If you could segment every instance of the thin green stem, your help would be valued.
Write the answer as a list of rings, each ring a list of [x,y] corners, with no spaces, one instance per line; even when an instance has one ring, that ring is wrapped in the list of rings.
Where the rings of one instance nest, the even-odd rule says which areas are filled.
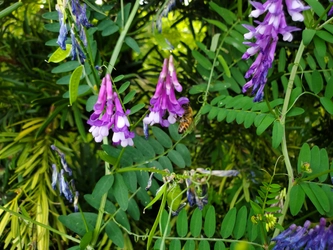
[[[281,226],[282,225],[289,206],[290,198],[290,192],[293,185],[294,178],[293,171],[288,153],[287,143],[286,130],[285,121],[288,110],[291,94],[295,78],[300,61],[302,57],[305,46],[304,45],[302,40],[299,47],[297,52],[292,70],[290,76],[287,88],[283,106],[281,116],[280,122],[283,128],[284,132],[281,144],[282,152],[284,159],[286,168],[288,175],[288,189],[284,205],[282,210],[282,214],[278,222]],[[274,238],[278,235],[280,230],[276,229],[273,236]]]
[[[19,213],[13,211],[5,207],[0,205],[0,209],[1,209],[13,215],[26,221],[28,221],[34,224],[44,228],[55,233],[60,235],[68,239],[74,241],[72,242],[80,243],[80,240],[55,229],[48,225],[43,224]]]
[[[107,69],[107,73],[111,74],[114,67],[117,59],[119,55],[120,51],[126,35],[127,34],[130,27],[139,7],[140,0],[136,0],[136,1],[131,12],[123,30],[122,31],[118,40],[115,47],[113,52]]]
[[[10,14],[24,4],[20,1],[18,2],[17,2],[11,5],[5,9],[0,12],[0,19]]]

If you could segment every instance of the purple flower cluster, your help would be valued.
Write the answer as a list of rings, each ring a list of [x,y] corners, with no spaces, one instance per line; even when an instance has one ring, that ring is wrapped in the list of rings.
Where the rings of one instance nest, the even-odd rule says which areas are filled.
[[[96,142],[101,142],[103,138],[109,135],[109,131],[112,127],[113,133],[112,140],[114,144],[124,147],[129,146],[127,145],[133,146],[133,142],[132,138],[136,135],[128,130],[130,125],[127,116],[130,112],[128,109],[125,113],[119,99],[118,94],[112,90],[112,84],[111,79],[109,73],[103,78],[98,97],[98,99],[94,106],[94,111],[87,123],[92,126],[88,132],[91,132]]]
[[[313,228],[309,229],[311,223],[308,221],[305,222],[303,227],[301,226],[297,226],[294,224],[274,238],[273,241],[276,241],[276,245],[274,246],[273,250],[296,249],[302,249],[306,250],[315,249],[333,249],[333,226],[331,225],[326,229],[326,221],[324,218],[320,218],[320,223]]]
[[[74,211],[77,212],[78,210],[78,202],[79,192],[75,190],[74,179],[72,179],[68,182],[65,177],[65,172],[67,172],[68,176],[72,176],[72,170],[69,168],[65,159],[65,154],[60,151],[55,145],[51,145],[51,149],[55,151],[60,157],[62,168],[59,173],[57,169],[56,164],[52,164],[52,182],[51,184],[53,189],[56,190],[57,184],[59,184],[59,191],[61,196],[63,194],[66,199],[70,202],[72,202],[74,197]],[[73,192],[75,192],[75,195],[73,195]]]
[[[283,40],[286,41],[291,42],[293,38],[291,32],[299,30],[298,28],[287,25],[285,15],[283,9],[283,5],[282,0],[267,0],[264,4],[252,1],[250,2],[255,9],[251,12],[250,16],[256,18],[266,12],[268,12],[262,22],[254,21],[259,25],[255,27],[248,25],[243,25],[249,32],[244,35],[244,38],[248,40],[254,38],[256,42],[243,42],[250,47],[244,54],[242,58],[246,60],[252,56],[258,53],[258,56],[245,75],[246,78],[253,78],[244,85],[242,91],[245,92],[250,88],[252,88],[252,94],[256,93],[254,100],[255,102],[263,100],[263,91],[267,78],[268,69],[271,68],[273,61],[279,34],[283,36]],[[305,6],[298,0],[285,0],[287,10],[293,21],[304,21],[303,15],[300,12],[310,8]]]
[[[86,4],[80,5],[78,0],[71,0],[71,12],[75,21],[76,27],[78,31],[80,39],[85,47],[87,44],[87,40],[85,32],[83,27],[90,27],[92,26],[89,22],[86,16]],[[64,50],[66,49],[66,40],[68,31],[67,26],[66,19],[66,14],[65,9],[67,5],[67,0],[64,0],[62,4],[57,4],[56,9],[58,12],[60,27],[59,34],[57,42],[60,47]],[[80,62],[83,63],[86,57],[83,52],[75,36],[74,27],[74,23],[71,27],[71,33],[72,47],[71,52],[72,56],[72,60],[79,58]]]
[[[172,55],[170,55],[169,59],[164,59],[163,67],[158,80],[155,93],[150,102],[151,105],[150,110],[151,111],[149,115],[142,120],[146,124],[152,125],[159,122],[161,126],[166,127],[176,122],[177,117],[181,117],[184,113],[183,105],[189,103],[188,98],[182,97],[177,100],[176,98],[175,91],[180,92],[182,91],[182,87],[178,81]],[[166,117],[166,112],[168,112],[168,117]]]

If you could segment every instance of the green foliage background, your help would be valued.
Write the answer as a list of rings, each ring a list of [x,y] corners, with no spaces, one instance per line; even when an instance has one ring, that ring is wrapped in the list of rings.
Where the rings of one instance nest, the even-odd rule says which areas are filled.
[[[170,249],[262,249],[270,246],[272,237],[292,223],[302,224],[307,218],[316,223],[320,217],[333,217],[333,202],[331,177],[332,161],[333,67],[332,54],[333,26],[326,14],[330,6],[311,0],[305,2],[312,8],[304,13],[305,21],[297,24],[304,32],[295,32],[292,43],[279,42],[273,67],[269,72],[264,101],[254,104],[251,96],[240,92],[247,80],[243,78],[254,58],[245,61],[240,58],[246,50],[243,36],[246,31],[241,24],[254,22],[248,16],[251,7],[247,1],[208,1],[194,0],[187,6],[178,1],[168,16],[162,19],[162,34],[157,33],[154,22],[167,1],[151,1],[139,6],[137,1],[106,1],[100,6],[87,0],[89,20],[95,25],[87,30],[88,44],[86,51],[89,55],[85,63],[82,76],[75,87],[69,78],[80,63],[68,57],[56,63],[48,61],[51,55],[56,55],[59,24],[54,1],[43,2],[27,1],[17,5],[15,10],[1,16],[0,45],[0,217],[0,247],[6,249],[146,249]],[[172,52],[175,60],[178,78],[183,87],[182,95],[188,96],[195,115],[194,126],[184,135],[178,135],[176,124],[167,128],[151,127],[149,140],[143,139],[142,124],[164,60],[171,53],[164,39],[168,39],[175,48]],[[109,71],[125,107],[132,110],[130,116],[131,128],[136,134],[133,147],[121,148],[94,142],[86,122],[90,115],[102,77]],[[171,212],[182,202],[186,202],[185,171],[206,168],[212,170],[239,170],[238,177],[223,177],[209,176],[208,203],[202,211],[195,207],[186,206],[174,217]],[[65,153],[68,164],[73,169],[76,188],[80,193],[79,201],[81,213],[73,213],[73,206],[51,187],[51,163],[60,164],[60,160],[49,147],[53,144]],[[257,219],[271,212],[280,224],[267,231],[265,227],[268,221]],[[150,191],[145,191],[151,171],[155,173]],[[163,184],[163,178],[170,177],[164,168],[175,174],[174,180]],[[119,48],[118,41],[128,21],[130,25]],[[5,10],[14,1],[5,1],[0,7]],[[105,65],[101,72],[95,69],[95,65]],[[109,163],[111,174],[104,175]],[[312,172],[303,169],[308,162]],[[136,6],[135,16],[131,19],[130,14]],[[282,199],[281,192],[287,194]]]

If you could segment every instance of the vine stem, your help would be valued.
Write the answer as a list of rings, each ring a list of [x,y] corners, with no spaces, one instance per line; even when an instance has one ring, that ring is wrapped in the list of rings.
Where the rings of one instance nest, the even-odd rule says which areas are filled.
[[[282,126],[284,131],[282,141],[281,143],[282,153],[284,157],[285,164],[288,175],[288,189],[283,208],[281,217],[279,219],[278,223],[282,226],[287,211],[289,206],[290,198],[290,192],[293,185],[294,178],[293,171],[288,153],[285,122],[287,111],[288,113],[288,108],[295,78],[300,61],[302,57],[305,46],[302,39],[296,55],[293,67],[290,76],[286,92],[283,106],[281,116],[280,122]],[[273,238],[277,236],[281,230],[275,229],[274,233]]]
[[[126,35],[128,32],[130,26],[136,14],[139,7],[140,1],[141,0],[136,0],[136,1],[131,12],[123,30],[122,31],[117,42],[113,52],[107,69],[107,73],[111,74],[117,59],[119,54]]]
[[[111,76],[112,71],[120,52],[123,42],[131,24],[136,14],[139,7],[140,0],[136,0],[136,1],[131,12],[123,30],[122,31],[118,39],[110,60],[107,70],[107,71]],[[103,194],[99,208],[98,215],[93,235],[92,243],[93,247],[97,242],[99,234],[101,230],[102,223],[107,196],[107,192]],[[105,175],[111,174],[109,162],[105,162]],[[108,145],[108,138],[104,136],[103,140],[103,144]],[[122,154],[120,154],[117,163],[115,167],[119,164]],[[123,148],[122,153],[124,150]]]

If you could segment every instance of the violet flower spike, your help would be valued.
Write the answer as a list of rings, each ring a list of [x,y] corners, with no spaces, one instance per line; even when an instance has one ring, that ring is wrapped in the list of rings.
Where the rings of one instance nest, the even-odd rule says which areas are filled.
[[[60,47],[61,49],[66,50],[66,42],[68,30],[67,27],[64,17],[64,7],[62,6],[60,7],[57,3],[56,8],[56,9],[58,12],[60,26],[58,40],[57,38],[57,43]]]
[[[54,191],[56,189],[56,185],[58,181],[58,171],[55,164],[52,164],[52,181],[51,185]]]
[[[267,0],[264,4],[252,1],[250,2],[255,9],[251,12],[250,16],[256,18],[266,12],[266,16],[262,22],[255,21],[258,25],[256,28],[249,25],[243,25],[249,32],[243,35],[245,39],[255,39],[255,42],[244,42],[244,44],[250,46],[241,58],[246,60],[258,53],[258,55],[256,59],[249,69],[244,78],[251,78],[243,87],[242,91],[245,92],[250,88],[252,88],[252,94],[255,94],[254,102],[262,101],[264,87],[267,81],[267,77],[268,71],[272,66],[279,34],[283,36],[283,40],[291,42],[293,38],[291,32],[299,30],[298,28],[287,25],[285,16],[284,14],[282,0]],[[298,0],[286,0],[286,4],[289,15],[291,15],[294,21],[303,21],[303,16],[300,12],[310,8],[305,6]]]
[[[128,109],[124,114],[123,108],[121,104],[118,96],[117,93],[114,93],[114,100],[116,109],[115,114],[113,131],[114,133],[112,139],[112,141],[116,144],[121,144],[122,147],[131,146],[134,144],[132,139],[135,135],[134,132],[130,132],[129,129],[130,124],[129,123],[127,116],[130,112]]]
[[[152,125],[159,122],[161,126],[166,127],[176,122],[177,117],[181,117],[184,113],[184,108],[183,110],[182,105],[188,103],[189,101],[187,98],[183,97],[176,100],[175,89],[179,92],[182,92],[182,87],[179,82],[176,75],[176,71],[173,62],[173,58],[171,55],[168,59],[164,59],[163,67],[159,77],[154,96],[152,98],[150,101],[151,106],[149,115],[142,120],[146,124]]]
[[[92,134],[96,142],[102,142],[103,138],[108,136],[110,128],[114,125],[114,119],[113,108],[114,110],[113,97],[112,84],[109,73],[103,79],[101,85],[98,97],[98,99],[93,108],[94,112],[90,117],[87,123],[92,126],[89,130]]]

